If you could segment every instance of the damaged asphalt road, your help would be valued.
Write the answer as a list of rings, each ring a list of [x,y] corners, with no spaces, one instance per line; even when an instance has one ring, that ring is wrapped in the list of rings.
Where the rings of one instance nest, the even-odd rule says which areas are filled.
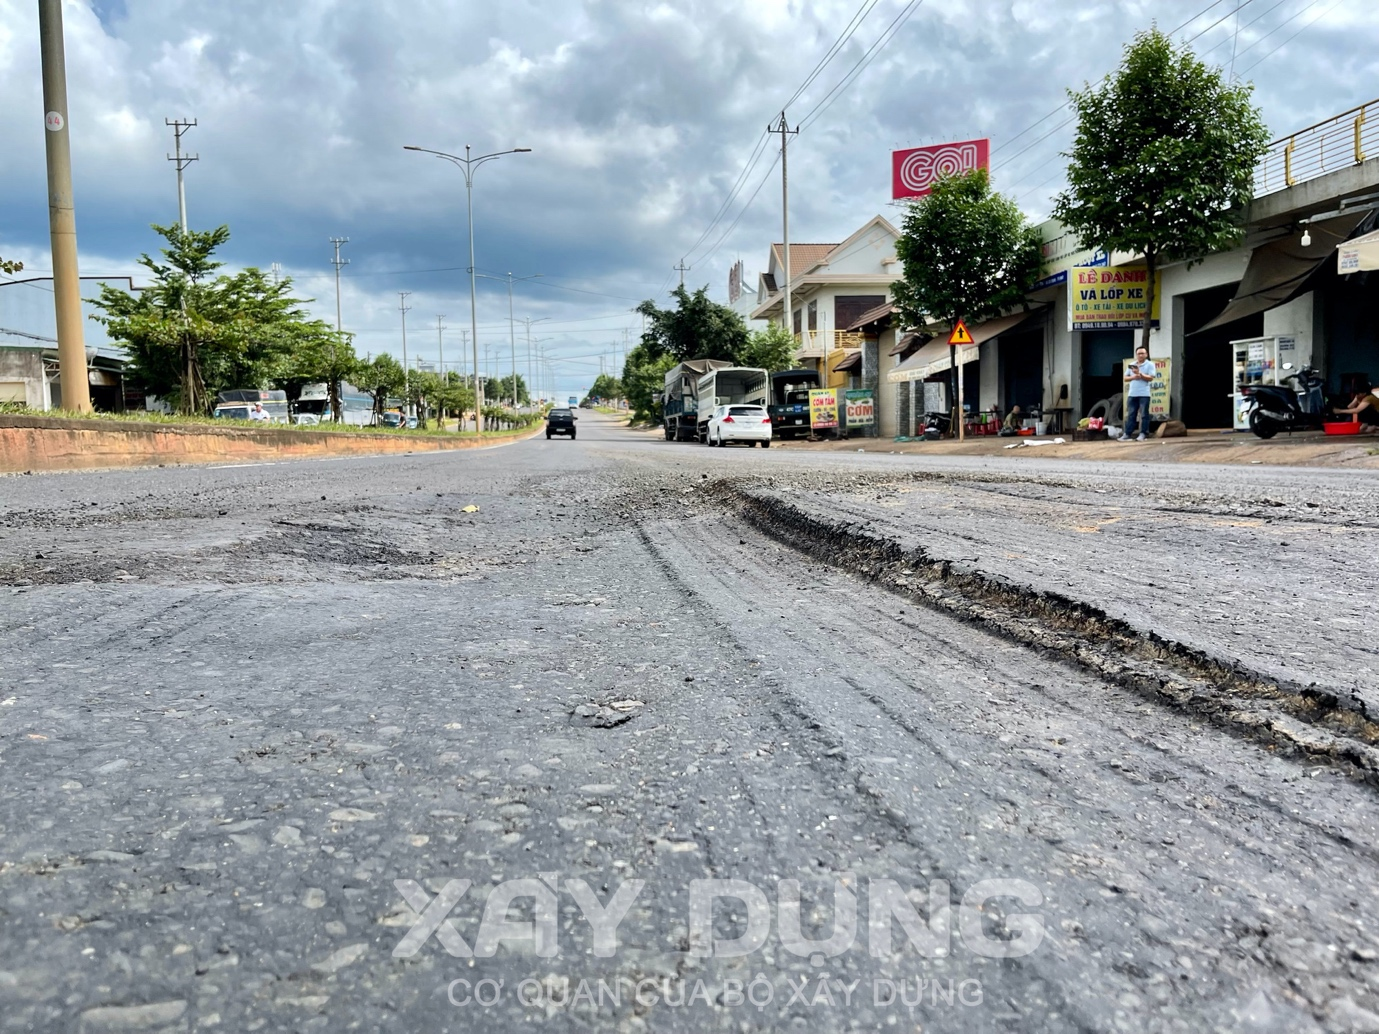
[[[1319,471],[1106,470],[1092,464],[938,464],[911,457],[704,449],[638,437],[588,415],[578,442],[538,440],[472,453],[0,479],[0,1030],[1191,1031],[1379,1031],[1378,859],[1373,608],[1340,607],[1379,526],[1371,484]],[[704,957],[690,911],[693,880],[738,879],[761,889],[771,923],[759,948]],[[491,937],[504,916],[484,909],[520,879],[509,921],[530,921],[549,893],[556,950]],[[608,953],[585,916],[584,886],[604,903],[641,880]],[[753,935],[746,903],[721,899],[711,936]],[[875,922],[895,885],[931,925]],[[829,943],[841,903],[856,899],[855,937]],[[785,879],[797,884],[801,945]]]

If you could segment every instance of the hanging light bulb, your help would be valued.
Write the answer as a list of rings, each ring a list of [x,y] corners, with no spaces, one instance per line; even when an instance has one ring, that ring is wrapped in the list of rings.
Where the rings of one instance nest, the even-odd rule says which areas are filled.
[[[1301,245],[1304,247],[1308,247],[1311,245],[1312,241],[1309,228],[1304,227],[1303,234],[1301,240]]]

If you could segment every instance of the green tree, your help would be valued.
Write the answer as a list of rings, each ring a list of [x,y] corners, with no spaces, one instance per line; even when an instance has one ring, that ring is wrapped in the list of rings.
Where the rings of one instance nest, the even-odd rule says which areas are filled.
[[[229,388],[261,387],[293,365],[294,356],[330,333],[322,322],[310,320],[302,307],[306,302],[293,296],[291,279],[275,283],[253,267],[235,275],[214,274],[221,265],[212,255],[229,237],[229,228],[183,232],[179,226],[153,226],[167,243],[161,263],[144,254],[139,261],[152,275],[152,285],[135,293],[104,285],[94,303],[103,313],[96,317],[130,353],[128,375],[148,393],[172,400],[183,414],[209,412],[216,393]]]
[[[350,336],[339,333],[323,321],[304,321],[294,329],[291,348],[279,361],[273,380],[290,392],[295,385],[298,395],[303,384],[326,383],[333,421],[339,422],[344,418],[340,392],[341,382],[351,380],[360,364],[354,351]]]
[[[1267,148],[1268,133],[1257,108],[1251,102],[1252,85],[1225,81],[1220,70],[1207,65],[1156,28],[1138,34],[1125,49],[1121,65],[1108,82],[1068,92],[1079,126],[1069,158],[1068,189],[1056,199],[1053,214],[1088,245],[1143,255],[1148,269],[1148,301],[1141,339],[1148,346],[1155,287],[1155,272],[1161,261],[1197,261],[1209,253],[1234,247],[1243,235],[1243,210],[1252,197],[1254,167]]]
[[[12,274],[23,270],[23,263],[15,260],[6,260],[0,257],[0,273],[7,274]]]
[[[586,397],[586,401],[593,400],[607,401],[624,397],[621,380],[609,374],[601,373],[591,387]]]
[[[903,265],[903,279],[894,286],[894,298],[905,321],[918,326],[932,319],[950,322],[988,319],[1020,304],[1041,273],[1041,240],[1037,230],[1028,226],[1015,201],[992,191],[985,169],[938,179],[930,194],[909,206],[895,250]]]
[[[740,315],[728,307],[712,302],[707,296],[707,286],[691,294],[681,285],[671,292],[678,305],[673,309],[660,309],[650,299],[643,302],[634,310],[647,317],[647,327],[641,339],[655,360],[668,353],[678,362],[691,359],[708,358],[728,360],[736,363],[747,346],[748,332]]]
[[[798,344],[790,333],[781,324],[771,323],[766,330],[752,332],[746,345],[738,359],[742,366],[763,368],[772,373],[793,368]]]
[[[513,375],[509,374],[502,377],[485,381],[485,398],[497,404],[501,401],[502,405],[506,406],[510,405],[513,398]],[[519,405],[525,405],[531,400],[525,380],[521,375],[517,373],[516,378],[517,401]]]
[[[410,375],[407,387],[408,402],[414,407],[421,428],[427,427],[430,408],[436,407],[438,412],[437,399],[446,391],[438,374],[425,371],[415,371]]]
[[[621,382],[624,392],[636,420],[655,421],[660,419],[660,397],[664,390],[665,375],[679,362],[673,355],[658,351],[653,344],[644,341],[627,353]]]
[[[391,355],[384,353],[367,362],[358,364],[350,380],[360,389],[373,397],[375,419],[381,418],[388,397],[403,394],[405,376],[401,364]]]

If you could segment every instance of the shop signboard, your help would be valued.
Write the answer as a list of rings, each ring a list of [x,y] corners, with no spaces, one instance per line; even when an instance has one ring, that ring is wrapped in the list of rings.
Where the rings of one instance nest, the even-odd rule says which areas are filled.
[[[1071,269],[1081,266],[1103,267],[1110,265],[1110,256],[1105,250],[1085,248],[1078,237],[1056,220],[1047,220],[1040,228],[1043,241],[1041,250],[1042,268],[1042,277],[1034,286],[1035,290],[1067,284]]]
[[[986,169],[989,165],[989,139],[978,139],[892,151],[893,179],[893,200],[923,197],[930,193],[933,183],[943,176],[957,175],[979,169]]]
[[[838,389],[834,388],[826,389],[811,389],[809,393],[811,428],[835,428],[839,427],[838,412]]]
[[[1143,264],[1114,267],[1075,267],[1068,281],[1069,295],[1069,331],[1137,328],[1143,324],[1148,296],[1148,270]],[[1156,286],[1152,319],[1158,321],[1160,300],[1159,275],[1156,271]]]
[[[1150,358],[1156,368],[1155,378],[1150,385],[1150,417],[1161,420],[1169,420],[1171,382],[1170,367],[1170,360],[1166,358]],[[1122,380],[1128,372],[1133,359],[1123,359]]]
[[[872,425],[875,421],[875,415],[874,392],[870,389],[847,389],[846,394],[846,424],[849,428]]]

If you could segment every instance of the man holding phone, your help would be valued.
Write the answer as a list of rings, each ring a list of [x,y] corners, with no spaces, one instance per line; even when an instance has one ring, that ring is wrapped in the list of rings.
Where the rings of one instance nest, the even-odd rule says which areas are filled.
[[[1125,377],[1127,388],[1125,400],[1126,421],[1122,434],[1118,440],[1123,442],[1132,440],[1138,427],[1137,441],[1145,441],[1149,427],[1150,387],[1157,373],[1155,364],[1149,360],[1147,348],[1141,346],[1136,349],[1134,362],[1128,367]]]

